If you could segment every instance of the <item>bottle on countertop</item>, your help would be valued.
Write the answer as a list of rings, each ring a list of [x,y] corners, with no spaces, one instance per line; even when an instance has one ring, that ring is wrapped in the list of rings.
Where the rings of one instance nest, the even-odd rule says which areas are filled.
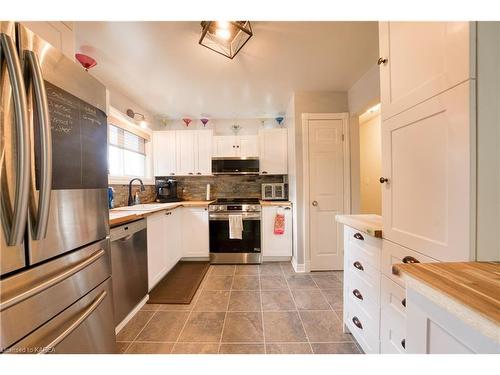
[[[108,187],[108,207],[109,209],[113,209],[114,207],[114,188],[112,187]]]

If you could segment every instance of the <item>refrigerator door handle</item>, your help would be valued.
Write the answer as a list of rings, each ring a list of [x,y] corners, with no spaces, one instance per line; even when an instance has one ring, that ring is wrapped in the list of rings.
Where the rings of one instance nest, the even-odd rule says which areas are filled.
[[[14,43],[10,37],[4,33],[0,33],[0,56],[5,59],[12,89],[12,93],[14,105],[16,130],[16,153],[17,159],[16,190],[16,194],[10,220],[6,217],[2,217],[2,221],[10,221],[11,226],[5,232],[8,246],[15,246],[23,243],[27,217],[30,181],[30,157],[29,134],[26,93],[22,75],[21,67]],[[5,201],[2,205],[2,216],[10,214],[5,211],[11,211],[4,208],[8,206]]]
[[[28,88],[31,80],[34,96],[35,110],[33,115],[36,115],[40,126],[41,152],[40,185],[38,203],[38,212],[36,218],[33,239],[38,240],[44,239],[46,236],[50,205],[52,182],[52,145],[51,128],[48,105],[47,95],[38,57],[33,51],[27,50],[24,52],[26,59],[26,88]],[[33,188],[34,189],[35,184],[33,180]]]

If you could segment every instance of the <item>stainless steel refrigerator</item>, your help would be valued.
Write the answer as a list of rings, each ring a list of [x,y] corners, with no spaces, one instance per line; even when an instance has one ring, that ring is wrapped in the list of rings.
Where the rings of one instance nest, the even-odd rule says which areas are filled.
[[[106,88],[98,81],[52,46],[19,23],[1,21],[0,26],[0,237],[0,353],[111,353],[115,351],[107,197],[107,139]]]

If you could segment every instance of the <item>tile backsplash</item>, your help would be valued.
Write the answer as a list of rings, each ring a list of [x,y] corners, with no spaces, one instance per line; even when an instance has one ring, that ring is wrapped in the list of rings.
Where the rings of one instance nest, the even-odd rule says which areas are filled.
[[[275,183],[286,182],[286,175],[269,176],[255,175],[218,175],[216,176],[184,176],[186,177],[177,176],[174,178],[178,183],[177,192],[178,190],[178,196],[185,200],[206,200],[206,185],[210,183],[211,199],[234,197],[244,197],[261,198],[261,183]],[[173,177],[156,177],[159,178],[168,179]]]
[[[211,184],[211,198],[246,197],[257,198],[261,198],[261,183],[277,183],[286,182],[286,175],[275,175],[271,176],[253,175],[219,175],[215,176],[177,176],[174,178],[178,183],[178,196],[184,200],[206,200],[206,185]],[[132,187],[132,196],[138,190],[141,203],[150,203],[155,201],[156,195],[155,186],[151,185],[145,185],[145,191],[141,193],[139,185],[134,184]],[[115,189],[114,201],[115,207],[119,207],[126,206],[128,202],[128,185],[109,185]],[[168,179],[173,177],[158,177],[156,178]]]

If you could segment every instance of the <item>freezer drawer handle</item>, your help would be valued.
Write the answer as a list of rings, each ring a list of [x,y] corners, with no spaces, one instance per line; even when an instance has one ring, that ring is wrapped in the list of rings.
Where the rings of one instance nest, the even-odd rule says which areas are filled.
[[[91,304],[82,311],[78,317],[74,319],[72,323],[58,336],[41,350],[38,354],[45,354],[50,351],[73,332],[77,328],[97,309],[107,295],[107,291],[102,291],[94,300]]]
[[[364,267],[362,265],[359,261],[355,261],[353,264],[355,268],[357,268],[359,270],[364,271]]]
[[[40,240],[46,237],[47,226],[48,222],[52,184],[52,142],[47,95],[37,55],[32,51],[25,51],[27,59],[27,67],[28,73],[26,77],[31,76],[36,107],[36,113],[40,124],[41,146],[41,182],[38,207],[38,211],[34,233],[34,240]],[[30,84],[27,82],[26,87]]]
[[[27,103],[25,89],[19,59],[15,50],[15,46],[11,38],[6,34],[0,32],[0,69],[5,57],[8,73],[12,88],[12,95],[14,106],[16,130],[17,134],[16,138],[17,158],[16,189],[16,194],[12,211],[12,218],[5,217],[5,209],[1,209],[2,222],[8,246],[15,246],[21,244],[24,239],[25,226],[28,208],[30,182],[30,158],[29,135]],[[1,194],[6,195],[8,190],[5,186],[1,186]],[[4,202],[3,206],[11,207]],[[2,169],[6,166],[2,163]],[[3,182],[7,182],[4,177]],[[5,199],[4,195],[1,199]]]
[[[48,280],[43,282],[24,292],[4,301],[0,302],[0,312],[35,295],[42,292],[58,283],[63,281],[68,278],[85,268],[96,261],[106,253],[103,249],[99,249],[89,257],[70,268],[60,273]]]
[[[363,327],[361,323],[357,317],[355,315],[352,319],[353,322],[356,326],[357,327],[360,329],[363,329]]]

